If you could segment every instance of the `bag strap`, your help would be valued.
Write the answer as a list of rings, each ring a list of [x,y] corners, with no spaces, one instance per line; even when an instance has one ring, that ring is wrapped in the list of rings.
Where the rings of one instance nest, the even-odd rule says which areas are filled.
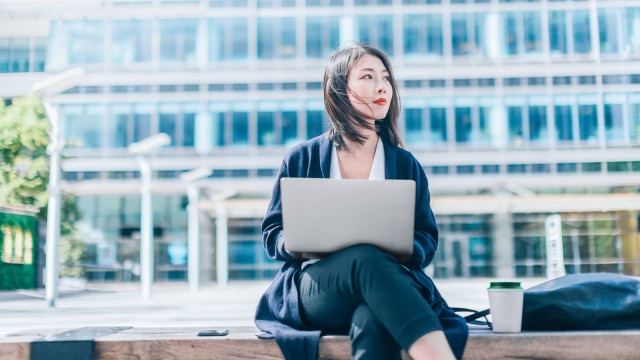
[[[462,317],[467,323],[477,325],[482,325],[487,326],[492,330],[492,323],[485,317],[490,314],[490,309],[486,309],[481,311],[465,308],[455,307],[451,309],[456,313],[461,312],[468,312],[472,314]],[[483,318],[484,316],[484,321],[478,321],[478,319]]]

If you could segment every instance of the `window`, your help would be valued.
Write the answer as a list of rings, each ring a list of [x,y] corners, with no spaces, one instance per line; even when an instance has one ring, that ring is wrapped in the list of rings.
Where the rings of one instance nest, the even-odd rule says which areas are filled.
[[[509,144],[517,146],[522,146],[524,138],[523,121],[523,107],[519,106],[507,106],[508,128],[508,136]]]
[[[584,163],[582,164],[582,168],[583,172],[601,172],[602,170],[602,163],[597,162],[593,162],[591,163]]]
[[[600,8],[598,12],[599,35],[600,41],[600,51],[604,54],[615,54],[620,52],[620,36],[619,25],[621,22],[620,9],[604,9]]]
[[[420,14],[418,15],[404,15],[403,20],[404,44],[404,52],[405,56],[423,56],[427,55],[434,56],[443,56],[443,41],[442,18],[440,14]]]
[[[392,2],[392,0],[354,0],[354,4],[357,6],[377,5],[390,5]]]
[[[113,63],[122,64],[128,64],[144,62],[151,62],[152,29],[150,20],[114,20],[112,23],[111,62]]]
[[[258,44],[258,58],[263,59],[281,59],[294,58],[296,55],[296,27],[295,18],[291,17],[265,18],[258,18],[258,34],[257,38]]]
[[[320,135],[325,132],[325,123],[327,122],[325,118],[324,111],[318,110],[307,110],[306,114],[307,120],[306,124],[307,140]]]
[[[572,83],[572,77],[568,76],[555,76],[557,77],[553,77],[553,85],[571,85]]]
[[[455,107],[456,142],[461,143],[469,142],[471,138],[472,128],[472,112],[470,107]]]
[[[591,52],[591,42],[590,23],[589,10],[574,10],[572,13],[573,28],[574,42],[574,52],[582,54],[586,54]]]
[[[446,108],[434,107],[429,109],[429,135],[428,140],[430,144],[441,144],[447,142]]]
[[[258,83],[257,86],[257,90],[260,91],[270,91],[274,90],[275,87],[273,83]]]
[[[249,145],[249,116],[248,112],[244,111],[234,111],[231,115],[231,129],[232,133],[231,140],[231,145],[236,146],[244,146]]]
[[[297,111],[292,111],[288,110],[286,111],[282,111],[282,145],[291,145],[298,140],[297,131],[298,133],[298,116]]]
[[[211,119],[212,123],[211,130],[211,134],[212,144],[217,147],[220,147],[226,145],[226,131],[227,127],[225,119],[225,112],[215,111],[211,113]]]
[[[532,172],[535,173],[549,173],[551,172],[551,168],[550,164],[532,164]]]
[[[326,6],[343,6],[344,4],[344,0],[306,0],[306,3],[305,3],[307,7]]]
[[[392,17],[389,15],[378,15],[376,16],[360,16],[356,17],[357,31],[358,39],[359,41],[380,49],[390,56],[394,56],[393,49],[393,34]]]
[[[423,127],[423,113],[422,109],[418,108],[408,108],[404,110],[405,116],[405,124],[406,134],[405,136],[407,144],[418,144],[424,142]]]
[[[473,25],[473,18],[468,16],[465,14],[452,14],[451,17],[452,45],[452,51],[454,56],[464,56],[469,55],[472,47],[470,40],[470,31]]]
[[[596,83],[596,77],[594,76],[579,76],[578,79],[578,83],[581,85],[595,85]]]
[[[495,79],[491,78],[487,78],[489,79],[478,79],[477,82],[479,87],[495,87]]]
[[[259,111],[257,115],[257,119],[258,143],[259,146],[272,146],[276,144],[278,140],[276,135],[275,126],[275,115],[273,111]]]
[[[109,126],[109,132],[108,136],[109,138],[108,147],[123,148],[132,142],[132,135],[133,131],[131,123],[131,114],[132,110],[130,105],[112,105],[110,113],[111,119],[108,124]]]
[[[607,97],[605,94],[604,114],[605,136],[608,143],[619,143],[624,141],[623,106],[621,103],[615,103],[612,101],[607,101]]]
[[[214,18],[209,21],[209,61],[240,60],[247,59],[248,55],[248,22],[247,18],[233,17],[228,17],[224,18]]]
[[[637,94],[631,94],[630,97],[630,104],[629,102],[630,110],[630,136],[632,141],[636,143],[640,142],[640,96]]]
[[[507,57],[518,55],[534,54],[538,54],[542,52],[542,40],[541,21],[540,12],[507,12],[502,14],[502,23],[504,38],[503,46]]]
[[[487,174],[496,174],[500,172],[500,166],[498,165],[482,165],[481,167],[482,173]]]
[[[46,49],[45,40],[38,38],[0,38],[0,73],[17,72],[39,72],[44,71],[44,65]],[[33,62],[30,59],[32,52],[34,57]]]
[[[579,126],[580,140],[584,143],[598,143],[598,133],[597,114],[596,105],[578,105],[578,116]]]
[[[311,17],[307,18],[306,27],[306,51],[307,57],[325,59],[340,45],[340,21],[338,17],[325,17]]]
[[[102,147],[101,137],[104,115],[106,111],[102,105],[65,105],[62,107],[63,129],[64,137],[69,147],[89,149]]]
[[[104,40],[104,21],[65,21],[58,24],[56,37],[61,36],[57,40],[66,45],[66,53],[68,62],[60,65],[73,64],[91,64],[103,62],[104,58],[103,46]]]
[[[549,11],[549,34],[550,50],[551,54],[567,54],[568,52],[567,32],[566,23],[566,11]]]
[[[544,144],[548,142],[547,115],[547,110],[546,106],[540,105],[530,105],[528,109],[529,113],[529,123],[530,141],[533,143]]]
[[[554,108],[555,122],[556,134],[557,140],[562,141],[573,141],[572,113],[572,109],[570,105],[556,105]]]
[[[197,104],[192,104],[165,103],[160,105],[159,116],[159,132],[167,133],[171,137],[172,141],[169,146],[174,147],[191,147],[195,146],[195,119],[197,111]]]
[[[196,64],[196,45],[198,22],[194,19],[185,19],[183,20],[160,20],[160,61],[167,63],[177,63]]]
[[[578,165],[575,163],[562,163],[558,164],[558,172],[563,173],[576,172],[578,169]]]
[[[504,86],[520,86],[521,84],[521,78],[505,78],[503,81]]]

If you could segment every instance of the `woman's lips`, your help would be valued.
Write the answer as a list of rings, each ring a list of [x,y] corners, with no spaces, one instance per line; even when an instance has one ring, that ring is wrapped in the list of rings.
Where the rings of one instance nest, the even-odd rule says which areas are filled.
[[[382,105],[380,106],[386,105],[387,101],[386,99],[382,98],[378,99],[373,102],[378,105]]]

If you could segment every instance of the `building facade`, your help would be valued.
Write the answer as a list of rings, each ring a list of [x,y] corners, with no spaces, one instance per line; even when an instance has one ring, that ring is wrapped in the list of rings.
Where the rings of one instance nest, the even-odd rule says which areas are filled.
[[[186,185],[178,175],[203,165],[213,168],[212,176],[200,182],[201,277],[215,278],[216,229],[225,225],[229,243],[229,274],[231,279],[270,279],[280,265],[266,258],[261,243],[260,225],[281,159],[290,147],[329,129],[322,96],[321,81],[327,57],[337,46],[352,39],[384,50],[391,58],[400,89],[402,109],[399,125],[406,146],[420,160],[429,177],[433,208],[441,231],[439,250],[433,265],[426,270],[436,277],[524,277],[545,275],[545,220],[549,214],[561,214],[566,272],[607,271],[640,275],[640,241],[638,233],[640,174],[640,1],[574,0],[153,0],[38,1],[14,2],[0,0],[0,96],[7,100],[29,93],[33,84],[69,69],[82,67],[85,73],[48,98],[60,115],[64,140],[64,189],[77,195],[83,217],[79,227],[89,253],[84,264],[89,279],[97,281],[136,281],[139,275],[140,182],[138,165],[126,146],[161,131],[170,135],[173,142],[150,159],[155,175],[153,185],[155,277],[158,281],[186,279],[187,239]],[[217,221],[222,203],[227,221]],[[222,201],[219,194],[234,194]]]

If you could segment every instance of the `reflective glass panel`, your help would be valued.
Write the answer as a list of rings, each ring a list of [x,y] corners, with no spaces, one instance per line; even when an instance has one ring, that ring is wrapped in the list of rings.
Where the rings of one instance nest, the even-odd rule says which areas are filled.
[[[259,111],[257,115],[258,139],[258,145],[263,146],[268,146],[275,145],[277,141],[276,137],[275,128],[274,112],[270,111]]]
[[[243,146],[249,144],[249,116],[247,112],[232,112],[232,145],[237,146]]]
[[[446,108],[429,108],[429,123],[430,121],[429,130],[430,130],[428,139],[430,144],[437,144],[447,142]]]
[[[455,110],[456,142],[460,143],[469,142],[471,137],[472,128],[471,107],[456,107]]]
[[[607,142],[620,142],[624,140],[624,136],[623,111],[623,104],[612,104],[604,103],[604,110],[605,135]]]
[[[191,64],[196,63],[196,45],[198,21],[194,19],[183,19],[179,20],[160,20],[160,60],[163,62],[177,62]]]
[[[150,20],[114,20],[111,25],[112,27],[111,58],[111,62],[121,64],[127,64],[141,62],[147,62],[151,60],[151,46],[152,42],[151,37],[152,32]]]
[[[554,108],[555,121],[556,133],[557,140],[562,141],[569,141],[573,140],[572,113],[572,109],[570,105],[556,105]]]
[[[580,140],[587,143],[598,143],[598,135],[597,116],[596,105],[580,105],[578,108],[578,120],[579,124]]]
[[[418,144],[424,142],[423,127],[422,109],[410,108],[404,110],[405,116],[405,128],[406,132],[405,139],[408,144]]]
[[[529,123],[530,141],[533,143],[547,143],[549,139],[548,138],[549,136],[547,126],[547,115],[546,106],[529,106]]]
[[[620,52],[619,25],[619,9],[599,9],[598,12],[599,37],[600,41],[600,51],[604,54],[612,54]]]
[[[591,42],[590,23],[589,10],[574,10],[572,13],[573,24],[574,46],[574,52],[579,53],[585,54],[591,52]]]
[[[550,52],[553,54],[567,54],[568,52],[567,38],[566,15],[566,11],[549,11],[549,30]]]

